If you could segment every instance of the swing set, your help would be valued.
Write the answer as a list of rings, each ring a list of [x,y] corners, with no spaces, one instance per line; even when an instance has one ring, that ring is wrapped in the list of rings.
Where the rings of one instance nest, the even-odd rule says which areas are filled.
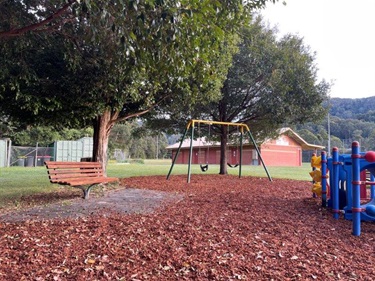
[[[239,129],[239,146],[240,150],[238,154],[238,145],[237,147],[236,156],[236,160],[239,153],[239,162],[231,165],[228,160],[227,165],[232,168],[239,167],[239,176],[241,179],[242,167],[243,138],[243,136],[246,132],[250,140],[254,146],[260,160],[267,175],[269,180],[272,181],[272,179],[264,162],[260,153],[260,151],[250,131],[249,127],[245,124],[241,123],[221,122],[217,121],[197,120],[194,119],[189,121],[186,127],[176,153],[173,159],[169,172],[167,176],[167,180],[168,180],[172,172],[174,166],[179,154],[184,140],[189,130],[190,130],[190,145],[188,165],[188,171],[187,182],[190,183],[191,175],[191,169],[193,149],[194,130],[195,124],[198,124],[198,132],[200,137],[201,130],[200,125],[203,124],[208,124],[208,135],[210,138],[210,127],[213,125],[232,126],[237,127],[237,132]],[[202,172],[206,172],[208,170],[208,166],[209,150],[210,145],[208,142],[207,150],[208,158],[207,156],[206,164],[204,165],[200,163],[200,167]],[[200,146],[201,148],[201,143],[199,143],[198,150],[198,160],[201,155]]]

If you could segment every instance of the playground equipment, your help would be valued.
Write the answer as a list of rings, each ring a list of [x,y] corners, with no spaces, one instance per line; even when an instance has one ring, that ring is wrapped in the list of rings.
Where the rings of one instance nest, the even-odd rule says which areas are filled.
[[[190,146],[188,166],[188,171],[187,182],[190,183],[191,173],[191,168],[193,147],[194,131],[195,124],[198,124],[198,130],[200,124],[208,124],[209,126],[213,125],[230,126],[234,126],[239,128],[240,134],[240,146],[239,161],[238,165],[239,169],[239,177],[241,177],[242,171],[242,160],[243,136],[246,131],[250,140],[253,144],[260,160],[267,175],[269,180],[272,181],[272,179],[264,162],[260,153],[260,151],[251,133],[249,128],[246,124],[240,123],[221,122],[217,121],[198,120],[194,120],[194,119],[189,121],[186,127],[180,142],[180,144],[174,157],[169,172],[167,176],[167,180],[169,179],[175,163],[178,157],[183,142],[190,128],[191,131],[190,140]]]
[[[313,184],[312,191],[314,195],[314,196],[318,196],[322,198],[322,206],[325,207],[327,198],[326,199],[327,191],[328,189],[329,191],[329,186],[327,182],[328,175],[328,171],[326,169],[326,165],[322,165],[322,163],[326,163],[327,161],[326,157],[326,153],[323,151],[319,157],[314,154],[313,155],[311,159],[311,166],[313,170],[309,173],[313,180]]]
[[[330,187],[328,206],[332,208],[334,218],[339,219],[339,213],[344,213],[344,218],[353,221],[353,235],[360,236],[360,227],[361,221],[375,221],[375,152],[371,151],[365,152],[360,152],[359,142],[352,142],[352,154],[347,154],[339,155],[337,148],[333,148],[332,157],[328,161],[322,162],[322,168],[321,172],[322,180],[322,188],[323,186],[323,179],[327,177],[327,171],[330,171]],[[370,199],[367,195],[367,186],[370,186]],[[369,174],[370,180],[367,180],[367,170]],[[322,205],[325,206],[324,202],[322,198]],[[362,202],[365,200],[369,201],[366,203]]]

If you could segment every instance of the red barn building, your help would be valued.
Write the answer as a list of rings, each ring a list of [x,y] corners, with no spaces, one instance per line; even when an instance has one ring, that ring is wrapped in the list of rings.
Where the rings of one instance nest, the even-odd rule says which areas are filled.
[[[260,145],[259,149],[266,166],[302,166],[302,150],[310,150],[314,151],[321,150],[325,147],[317,145],[309,144],[290,128],[284,128],[280,130],[279,138],[266,141]],[[220,143],[212,143],[206,142],[204,138],[193,141],[192,164],[220,164]],[[260,163],[254,145],[244,141],[243,148],[242,165],[259,165]],[[176,160],[175,164],[188,164],[190,148],[190,139],[185,139],[182,144],[178,158]],[[239,163],[240,146],[231,145],[227,147],[228,164],[234,165]],[[180,142],[167,147],[172,153],[172,160],[174,158],[180,144]]]

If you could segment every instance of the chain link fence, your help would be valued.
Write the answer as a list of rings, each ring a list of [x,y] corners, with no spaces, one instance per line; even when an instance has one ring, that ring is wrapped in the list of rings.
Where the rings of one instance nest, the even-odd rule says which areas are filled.
[[[49,161],[53,158],[54,148],[52,147],[36,147],[16,146],[11,146],[10,153],[10,166],[21,166],[28,167],[43,166],[44,161]]]

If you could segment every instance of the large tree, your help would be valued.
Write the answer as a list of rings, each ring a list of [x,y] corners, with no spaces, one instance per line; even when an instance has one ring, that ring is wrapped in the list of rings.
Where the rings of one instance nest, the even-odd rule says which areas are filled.
[[[261,18],[258,18],[242,30],[238,53],[233,57],[233,61],[221,91],[221,97],[218,101],[197,105],[184,113],[186,117],[227,122],[245,123],[249,126],[256,139],[261,142],[267,138],[276,136],[278,130],[281,126],[297,124],[320,119],[324,116],[325,110],[322,104],[327,97],[329,86],[325,81],[318,81],[314,55],[304,43],[302,38],[290,34],[278,39],[277,30],[270,28],[263,23]],[[229,134],[236,133],[236,127],[220,126],[212,126],[211,132],[215,132],[220,137],[221,145],[220,174],[227,174],[227,155],[226,151]],[[183,115],[180,110],[179,117]]]
[[[302,38],[290,34],[278,39],[276,31],[265,26],[260,17],[248,28],[243,30],[243,40],[240,45],[240,51],[234,58],[233,65],[229,71],[227,79],[222,90],[222,99],[217,103],[213,103],[205,109],[212,119],[229,122],[247,123],[258,139],[262,141],[277,134],[277,130],[282,126],[297,124],[320,119],[324,116],[325,110],[322,104],[327,97],[329,86],[325,81],[317,81],[317,71],[314,54],[310,50],[308,46],[304,45]],[[227,135],[228,131],[222,128],[221,133],[221,141],[223,149],[228,139]],[[221,162],[221,173],[226,173],[226,153],[223,152]]]
[[[57,124],[61,126],[84,126],[91,123],[94,128],[94,159],[105,164],[107,157],[108,137],[114,124],[146,113],[161,102],[174,96],[185,97],[191,101],[214,97],[218,93],[225,74],[221,69],[217,70],[211,62],[220,57],[223,39],[229,34],[233,34],[238,28],[248,20],[249,11],[264,4],[266,0],[243,1],[176,1],[143,1],[70,1],[66,12],[58,14],[59,22],[44,22],[36,29],[30,28],[31,32],[17,32],[23,36],[9,36],[1,42],[1,48],[4,59],[1,63],[0,79],[2,87],[0,93],[1,104],[0,115],[35,124],[44,123]],[[21,2],[8,1],[10,6],[18,5],[23,8],[19,11],[27,20],[22,24],[31,26],[46,19],[48,10],[44,7],[45,1],[34,1],[32,8],[26,6]],[[51,27],[52,33],[40,32],[40,26]],[[2,22],[3,35],[12,28]]]

